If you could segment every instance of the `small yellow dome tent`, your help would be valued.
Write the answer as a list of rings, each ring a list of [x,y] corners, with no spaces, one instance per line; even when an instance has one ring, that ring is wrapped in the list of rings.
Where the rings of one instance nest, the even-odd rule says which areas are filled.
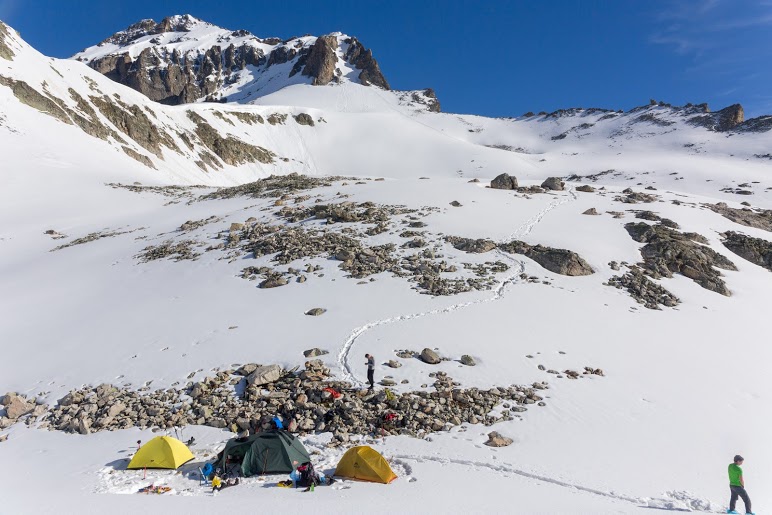
[[[194,456],[185,444],[175,438],[168,436],[157,436],[141,446],[128,465],[128,469],[156,468],[165,469],[176,469],[194,458]]]
[[[369,446],[357,446],[350,449],[344,454],[336,468],[334,475],[337,476],[387,484],[397,478],[396,476],[383,456]]]

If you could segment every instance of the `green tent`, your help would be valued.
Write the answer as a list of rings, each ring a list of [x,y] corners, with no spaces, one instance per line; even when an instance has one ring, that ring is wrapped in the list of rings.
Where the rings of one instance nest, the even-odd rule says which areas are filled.
[[[299,440],[291,434],[283,430],[276,430],[259,433],[245,438],[235,438],[228,441],[223,451],[219,454],[216,465],[225,470],[231,470],[236,464],[240,464],[240,470],[243,477],[269,473],[290,473],[293,469],[293,462],[296,462],[295,467],[310,460],[308,452]]]

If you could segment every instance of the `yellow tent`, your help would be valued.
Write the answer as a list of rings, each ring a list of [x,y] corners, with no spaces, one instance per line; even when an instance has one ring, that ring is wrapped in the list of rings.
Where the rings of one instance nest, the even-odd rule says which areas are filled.
[[[380,453],[368,446],[358,446],[350,449],[344,454],[335,470],[334,476],[344,477],[387,484],[397,478],[388,463]]]
[[[176,469],[194,458],[194,456],[185,444],[175,438],[168,436],[157,436],[141,446],[128,465],[128,469],[156,468],[171,469]]]

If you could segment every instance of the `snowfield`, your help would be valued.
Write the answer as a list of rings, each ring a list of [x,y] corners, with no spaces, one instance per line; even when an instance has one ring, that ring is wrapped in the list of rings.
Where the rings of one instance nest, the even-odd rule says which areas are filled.
[[[645,111],[673,124],[630,123],[631,112],[601,122],[602,113],[583,111],[570,116],[505,119],[427,112],[394,93],[349,82],[321,87],[292,83],[246,103],[161,106],[74,60],[48,59],[11,33],[4,41],[16,56],[0,62],[0,76],[27,83],[79,110],[68,88],[84,97],[105,95],[139,107],[180,146],[180,153],[163,146],[160,158],[124,134],[102,140],[31,107],[0,82],[0,338],[3,362],[0,393],[17,392],[51,405],[75,387],[105,383],[132,388],[177,388],[246,362],[303,367],[303,351],[317,346],[330,352],[320,357],[337,378],[366,385],[365,352],[376,356],[376,381],[392,375],[396,392],[431,389],[431,372],[443,371],[464,386],[482,388],[548,381],[544,406],[531,405],[520,417],[493,425],[465,424],[421,438],[360,436],[388,458],[399,478],[390,486],[344,481],[306,493],[274,487],[284,476],[257,477],[213,495],[198,483],[197,467],[220,450],[232,432],[205,426],[187,426],[168,433],[195,438],[196,461],[172,471],[126,471],[136,440],[148,441],[155,433],[137,428],[80,435],[46,430],[21,421],[0,432],[0,513],[182,513],[238,510],[257,505],[271,512],[288,509],[332,513],[649,513],[653,510],[724,512],[728,501],[726,466],[737,452],[745,456],[746,485],[758,513],[772,503],[772,446],[767,432],[772,416],[772,349],[769,345],[772,273],[727,250],[720,234],[731,230],[772,242],[772,232],[737,224],[703,206],[720,202],[772,210],[772,167],[769,132],[722,133],[691,125],[667,106],[652,106]],[[325,186],[288,193],[284,205],[298,207],[347,202],[405,207],[424,214],[422,231],[460,271],[448,276],[471,277],[462,265],[500,260],[508,266],[489,288],[440,297],[421,294],[415,283],[386,271],[361,281],[352,277],[324,254],[284,264],[212,247],[227,240],[230,225],[254,218],[261,223],[322,230],[325,219],[282,220],[276,197],[201,199],[218,188],[291,173],[342,177]],[[624,229],[640,210],[649,210],[707,238],[709,248],[733,261],[738,271],[720,271],[732,296],[719,295],[680,275],[655,281],[682,300],[676,308],[646,309],[623,290],[603,284],[618,274],[608,263],[640,263],[640,246]],[[195,164],[203,144],[185,145],[179,133],[196,131],[187,110],[198,114],[219,132],[274,152],[278,159],[205,170]],[[441,241],[449,235],[504,243],[516,240],[574,251],[594,269],[593,275],[571,277],[553,273],[526,256],[496,251],[469,255]],[[240,275],[246,266],[269,266],[281,270],[321,266],[303,282],[265,290]],[[567,181],[565,190],[530,194],[486,188],[500,172],[516,175],[521,186],[539,186],[546,177],[590,176]],[[330,474],[345,448],[327,448],[330,433],[303,435],[318,470]],[[144,250],[166,242],[193,240],[198,259],[141,261]],[[368,245],[403,244],[410,217],[394,216],[387,232],[361,237]],[[452,359],[436,365],[396,357],[395,351],[429,347]],[[241,124],[230,112],[290,116],[283,124]],[[652,203],[626,204],[616,200],[625,188],[658,196]],[[546,372],[588,367],[605,371],[573,380]],[[510,447],[494,448],[483,445],[492,429],[515,440]],[[173,487],[165,495],[135,495],[150,483]],[[188,187],[174,196],[131,186]],[[128,156],[122,145],[149,157],[155,170]],[[308,113],[316,125],[299,125],[291,116]],[[183,223],[212,218],[211,222],[183,232]],[[56,250],[94,232],[102,237]],[[464,353],[476,359],[474,368],[458,363]],[[328,310],[322,317],[304,315],[315,306]],[[337,223],[332,231],[350,225],[361,231],[370,225]],[[392,370],[383,364],[394,358],[404,366]],[[576,191],[581,184],[593,185],[595,193]],[[753,195],[738,195],[725,188],[750,190]],[[594,207],[601,216],[581,214]]]

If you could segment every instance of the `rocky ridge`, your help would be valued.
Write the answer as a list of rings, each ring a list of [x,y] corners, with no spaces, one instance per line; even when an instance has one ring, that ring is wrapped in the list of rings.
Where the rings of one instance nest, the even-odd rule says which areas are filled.
[[[152,100],[173,105],[195,102],[201,99],[212,101],[225,101],[222,91],[228,86],[245,80],[252,74],[252,80],[259,81],[259,74],[274,73],[273,67],[285,65],[280,72],[287,81],[298,74],[309,77],[312,85],[325,85],[341,79],[342,66],[348,66],[357,71],[356,78],[362,85],[374,85],[388,90],[389,86],[370,50],[364,47],[356,38],[333,34],[318,37],[301,37],[282,40],[275,38],[259,38],[244,30],[230,31],[199,20],[189,15],[169,16],[158,23],[150,19],[140,21],[106,39],[97,46],[86,49],[73,56],[113,80],[141,92]],[[191,45],[197,38],[201,38],[199,45]]]

